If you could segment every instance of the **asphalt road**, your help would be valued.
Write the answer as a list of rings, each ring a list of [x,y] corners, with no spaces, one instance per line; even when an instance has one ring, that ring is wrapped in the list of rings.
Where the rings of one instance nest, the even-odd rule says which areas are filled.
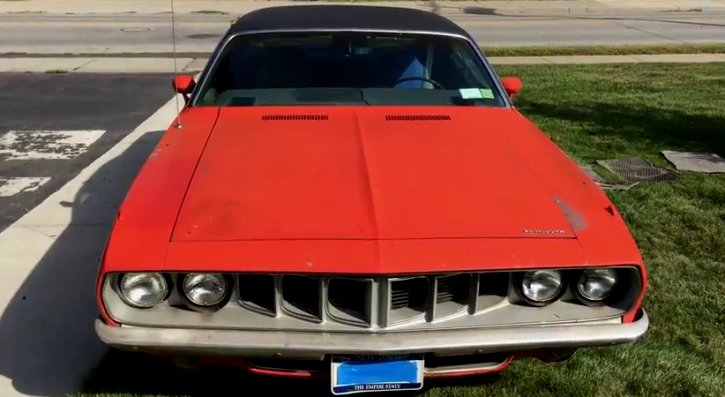
[[[57,75],[51,74],[0,74],[0,232],[63,185],[99,156],[114,145],[173,96],[170,86],[171,75],[162,74],[146,75],[142,74],[124,75],[82,74]]]
[[[468,13],[446,14],[466,29],[484,46],[595,45],[691,43],[725,42],[725,13],[655,13],[647,15],[527,16],[481,15]],[[0,16],[0,54],[17,53],[61,54],[66,53],[166,53],[172,51],[170,14],[140,15],[131,14],[103,15],[12,14]],[[202,14],[194,15],[184,14],[176,16],[177,51],[191,53],[209,53],[234,16],[228,15]]]

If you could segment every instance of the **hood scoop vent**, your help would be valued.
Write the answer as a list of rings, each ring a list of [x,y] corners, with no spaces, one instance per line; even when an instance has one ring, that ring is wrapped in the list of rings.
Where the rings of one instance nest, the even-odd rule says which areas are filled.
[[[316,115],[304,114],[290,115],[277,114],[273,115],[263,115],[262,118],[263,121],[326,121],[329,119],[328,115]]]
[[[388,115],[385,117],[386,121],[450,121],[451,117],[447,115]]]

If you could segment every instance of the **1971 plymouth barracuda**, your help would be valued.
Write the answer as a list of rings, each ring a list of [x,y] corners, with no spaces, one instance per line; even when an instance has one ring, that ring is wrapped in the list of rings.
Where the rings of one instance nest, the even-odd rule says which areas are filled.
[[[235,364],[255,373],[282,376],[326,376],[335,394],[374,390],[420,389],[424,378],[478,374],[503,370],[513,359],[532,356],[548,362],[565,359],[579,348],[634,342],[647,332],[649,319],[640,305],[648,282],[644,263],[623,219],[603,191],[561,150],[512,105],[512,97],[523,88],[517,77],[499,78],[469,33],[442,16],[414,9],[349,5],[308,5],[265,8],[245,15],[233,23],[198,78],[176,76],[172,86],[187,99],[179,118],[169,128],[135,180],[117,215],[100,267],[96,289],[100,314],[95,331],[105,343],[117,348],[150,352],[188,369],[211,363]]]

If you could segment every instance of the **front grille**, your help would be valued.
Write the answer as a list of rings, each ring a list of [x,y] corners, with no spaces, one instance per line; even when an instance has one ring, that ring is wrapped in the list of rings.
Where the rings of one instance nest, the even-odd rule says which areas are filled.
[[[509,272],[498,273],[494,272],[485,274],[469,273],[441,275],[398,277],[358,277],[290,275],[238,275],[239,301],[242,307],[280,319],[291,318],[312,323],[325,324],[336,323],[341,325],[373,329],[384,329],[412,323],[440,321],[455,315],[473,315],[503,301],[508,294],[509,282]]]

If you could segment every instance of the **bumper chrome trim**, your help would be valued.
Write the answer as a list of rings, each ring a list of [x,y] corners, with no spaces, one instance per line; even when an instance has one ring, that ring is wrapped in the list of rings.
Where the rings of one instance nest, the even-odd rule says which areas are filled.
[[[100,340],[113,347],[129,350],[186,354],[230,355],[246,357],[322,357],[327,354],[399,354],[422,353],[493,353],[558,348],[578,348],[635,342],[645,334],[649,327],[649,317],[641,308],[637,320],[631,323],[549,325],[487,329],[471,329],[416,332],[400,332],[379,334],[259,331],[233,330],[179,329],[123,326],[117,327],[107,325],[100,320],[96,320],[95,328]]]

